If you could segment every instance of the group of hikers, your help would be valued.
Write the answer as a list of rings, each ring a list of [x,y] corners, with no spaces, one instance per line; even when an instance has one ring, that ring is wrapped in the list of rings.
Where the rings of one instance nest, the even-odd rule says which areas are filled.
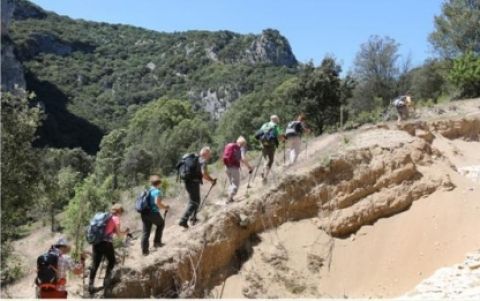
[[[279,125],[280,121],[278,115],[272,115],[269,122],[264,123],[260,129],[255,133],[255,138],[262,144],[262,153],[255,168],[250,163],[246,156],[247,148],[247,141],[243,136],[239,136],[235,141],[225,145],[222,158],[225,166],[226,179],[229,183],[226,203],[233,203],[240,186],[241,174],[240,170],[242,164],[248,169],[249,181],[255,169],[255,176],[263,158],[266,161],[261,172],[262,183],[267,183],[280,142],[288,143],[288,163],[284,162],[287,167],[296,162],[301,150],[302,140],[302,135],[311,130],[306,126],[304,114],[300,114],[296,119],[288,123],[285,133]],[[90,222],[87,233],[87,241],[92,244],[92,263],[90,270],[88,290],[92,295],[95,291],[94,283],[98,268],[105,257],[107,264],[104,280],[103,287],[107,288],[111,282],[112,271],[116,263],[113,236],[131,235],[128,228],[123,231],[120,228],[120,218],[124,212],[123,206],[117,203],[112,206],[110,212],[104,213],[97,213]],[[71,271],[75,274],[83,274],[85,257],[82,253],[79,263],[75,263],[68,254],[71,248],[67,239],[61,238],[44,254],[37,258],[37,297],[42,298],[67,298],[66,283],[67,272]],[[188,195],[188,204],[177,225],[187,229],[198,222],[197,213],[201,204],[200,188],[204,180],[212,183],[209,191],[217,184],[217,179],[212,177],[208,170],[208,163],[212,156],[212,150],[206,145],[197,153],[185,154],[177,164],[178,178],[183,181]],[[162,181],[159,175],[152,175],[149,179],[150,188],[142,192],[135,204],[136,210],[140,213],[143,226],[141,245],[142,254],[146,256],[150,254],[149,239],[153,225],[156,226],[153,242],[153,248],[157,249],[163,246],[162,237],[165,224],[165,217],[169,209],[169,205],[163,202]],[[397,124],[408,118],[408,109],[413,106],[410,95],[403,95],[393,100],[392,104],[396,108],[398,117]],[[163,217],[160,210],[166,210]]]
[[[99,267],[104,257],[107,263],[103,285],[105,289],[111,285],[112,271],[116,263],[113,236],[122,237],[126,235],[131,237],[128,227],[122,231],[120,219],[125,210],[119,203],[112,205],[110,212],[95,214],[88,227],[86,240],[92,244],[92,263],[89,277],[88,290],[91,295],[97,290],[94,286],[96,275]],[[76,263],[68,254],[71,249],[70,244],[65,238],[61,238],[44,254],[37,258],[37,274],[36,281],[38,298],[67,298],[66,277],[68,271],[78,274],[84,274],[85,254],[80,255],[80,262]],[[310,131],[306,125],[304,115],[300,114],[294,121],[289,122],[284,133],[279,124],[281,119],[276,115],[272,115],[269,122],[264,123],[260,129],[255,133],[255,138],[259,140],[262,146],[262,153],[256,166],[257,170],[262,160],[266,160],[261,173],[262,182],[267,183],[275,157],[275,152],[281,142],[289,143],[288,167],[296,162],[301,150],[301,139],[303,134]],[[177,164],[178,176],[184,183],[188,196],[188,204],[177,225],[187,229],[198,222],[197,213],[201,204],[200,187],[204,180],[212,183],[209,191],[217,184],[217,179],[212,177],[208,170],[208,163],[212,156],[212,150],[207,145],[201,149],[199,153],[185,154]],[[150,187],[144,191],[137,199],[135,205],[136,210],[140,213],[143,226],[141,241],[142,254],[146,256],[150,254],[149,240],[153,225],[156,226],[153,242],[153,248],[157,249],[163,246],[162,237],[165,224],[165,217],[170,207],[163,202],[162,181],[159,175],[151,175],[149,179]],[[235,141],[225,145],[222,158],[225,166],[225,171],[229,184],[226,203],[232,203],[239,189],[241,177],[240,169],[243,164],[248,170],[250,178],[255,169],[249,162],[246,156],[247,148],[247,141],[243,136],[239,136]],[[165,210],[163,217],[159,210]]]

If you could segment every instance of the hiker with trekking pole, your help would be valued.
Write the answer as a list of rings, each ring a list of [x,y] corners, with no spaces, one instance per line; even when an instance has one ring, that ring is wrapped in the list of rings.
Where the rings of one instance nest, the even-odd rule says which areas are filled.
[[[142,223],[143,225],[141,245],[142,253],[145,256],[149,255],[149,239],[152,227],[154,224],[156,227],[154,238],[154,250],[163,246],[162,240],[163,232],[165,225],[165,217],[170,207],[162,201],[163,197],[163,193],[160,187],[162,181],[159,175],[151,175],[149,180],[150,184],[150,188],[143,191],[139,197],[137,198],[135,206],[137,211],[141,214]],[[166,214],[162,217],[160,213],[160,209],[164,209]]]
[[[231,203],[235,200],[233,198],[238,191],[240,184],[240,167],[242,162],[249,170],[249,181],[250,183],[250,178],[253,172],[253,168],[250,165],[246,157],[246,149],[247,143],[246,139],[242,135],[234,142],[230,143],[225,146],[223,154],[223,161],[225,166],[225,170],[229,183],[227,203]]]
[[[97,271],[104,257],[107,259],[107,266],[103,286],[105,290],[110,289],[112,271],[116,263],[114,246],[113,245],[113,235],[121,236],[129,234],[129,229],[127,228],[123,231],[121,230],[120,223],[120,219],[124,212],[123,206],[119,203],[112,205],[110,212],[104,212],[96,213],[94,217],[91,220],[87,230],[87,240],[92,246],[92,264],[90,271],[88,290],[91,295],[95,292],[94,283]]]
[[[288,149],[289,157],[289,162],[287,166],[293,165],[296,161],[301,151],[301,142],[303,134],[310,132],[310,129],[306,126],[304,114],[300,114],[297,119],[288,123],[285,133],[285,136],[289,145],[289,151]],[[308,144],[306,144],[306,151],[308,147]]]
[[[264,123],[260,129],[255,133],[255,138],[261,142],[262,146],[262,156],[267,159],[266,163],[261,174],[263,184],[267,183],[267,179],[272,167],[274,159],[275,152],[279,145],[279,139],[284,142],[284,137],[283,132],[279,126],[279,117],[276,115],[272,115],[270,118],[270,122]]]
[[[211,158],[211,151],[210,147],[206,146],[201,149],[201,150],[199,155],[193,153],[185,154],[177,164],[178,178],[184,181],[187,192],[189,196],[189,201],[186,209],[178,224],[188,230],[189,227],[188,222],[190,218],[191,225],[195,225],[198,221],[196,216],[200,203],[200,185],[203,184],[203,178],[211,183],[210,191],[216,183],[217,179],[211,177],[208,171],[208,162]]]

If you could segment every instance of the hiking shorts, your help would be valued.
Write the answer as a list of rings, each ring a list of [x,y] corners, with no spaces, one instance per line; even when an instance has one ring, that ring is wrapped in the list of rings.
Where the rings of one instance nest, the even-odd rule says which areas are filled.
[[[270,169],[271,169],[274,160],[275,150],[276,149],[275,145],[269,145],[265,146],[264,144],[262,151],[262,156],[265,158],[267,158],[267,162],[265,166]]]

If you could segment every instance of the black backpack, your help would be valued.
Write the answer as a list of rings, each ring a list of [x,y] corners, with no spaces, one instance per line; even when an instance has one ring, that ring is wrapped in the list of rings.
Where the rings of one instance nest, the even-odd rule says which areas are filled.
[[[37,258],[37,276],[34,283],[38,286],[45,284],[54,284],[58,281],[56,270],[58,266],[58,260],[60,255],[60,251],[56,248],[53,247],[48,251]]]
[[[202,177],[202,173],[198,155],[191,153],[193,154],[185,154],[182,158],[178,163],[176,167],[177,169],[178,177],[184,181],[197,180],[201,181]]]
[[[301,122],[299,121],[292,121],[288,123],[285,133],[287,138],[289,137],[301,135],[303,132],[303,127]]]

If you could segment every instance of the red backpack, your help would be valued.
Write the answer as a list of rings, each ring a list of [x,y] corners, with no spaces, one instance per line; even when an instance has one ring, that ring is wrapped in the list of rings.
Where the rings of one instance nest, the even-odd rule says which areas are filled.
[[[230,143],[225,146],[225,147],[223,155],[223,159],[225,166],[230,167],[240,167],[241,152],[240,147],[235,143]]]

